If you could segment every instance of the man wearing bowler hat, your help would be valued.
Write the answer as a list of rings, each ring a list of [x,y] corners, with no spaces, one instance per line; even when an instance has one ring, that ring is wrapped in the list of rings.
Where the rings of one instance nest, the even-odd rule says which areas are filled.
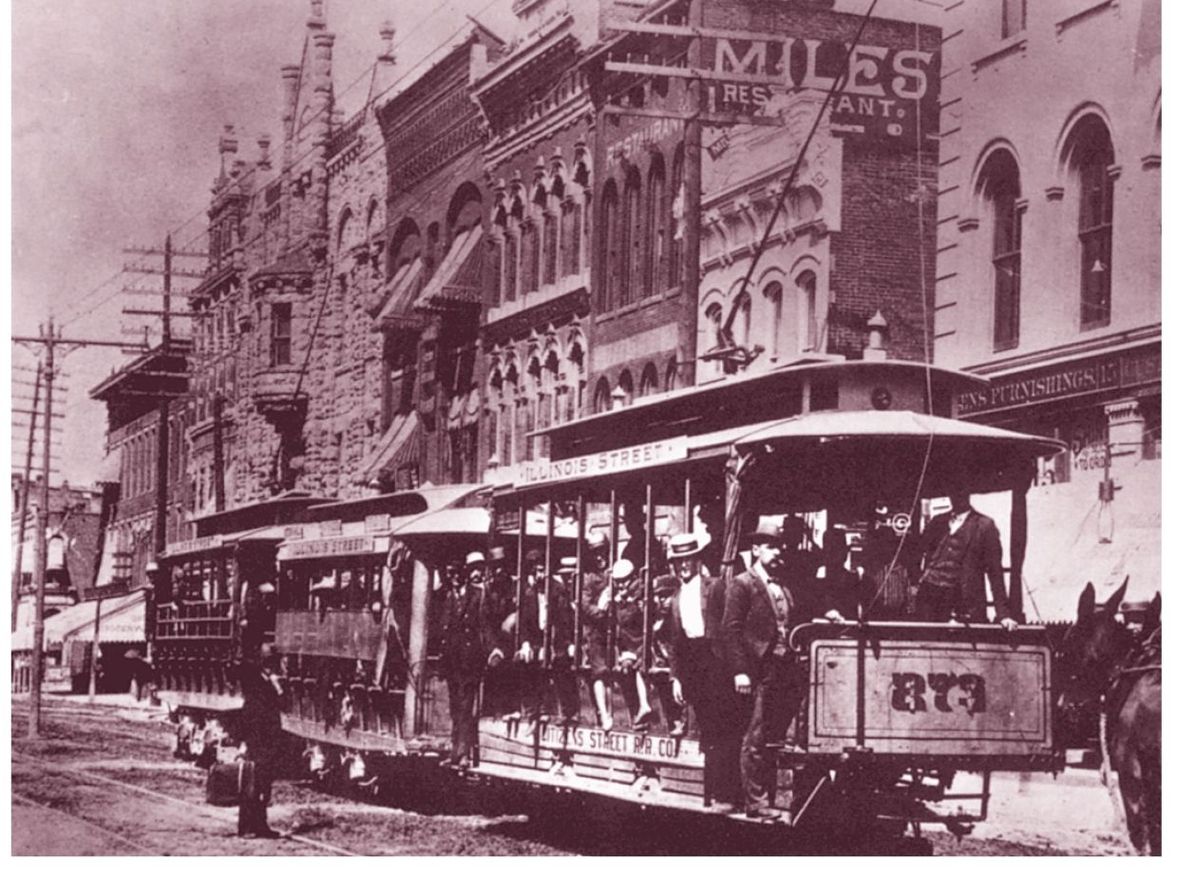
[[[770,805],[775,788],[776,760],[769,744],[782,742],[797,705],[796,670],[787,646],[788,627],[795,622],[797,603],[791,585],[782,582],[780,567],[782,532],[779,524],[763,517],[750,537],[752,563],[749,570],[733,579],[728,587],[722,624],[726,654],[732,677],[728,690],[735,689],[747,722],[740,751],[740,765],[744,786],[744,802],[748,817],[771,821],[790,818]]]
[[[668,656],[673,697],[680,704],[688,701],[694,710],[705,758],[706,786],[720,811],[730,811],[738,799],[738,742],[731,724],[733,704],[721,642],[721,627],[725,602],[723,579],[702,576],[701,559],[708,543],[706,536],[688,533],[671,537],[667,551],[668,562],[679,583],[660,634]]]
[[[484,589],[486,562],[483,552],[473,551],[466,556],[464,577],[454,578],[444,599],[440,652],[441,666],[447,682],[452,729],[451,740],[451,764],[463,767],[468,766],[477,738],[476,705],[479,685],[488,662],[496,663],[502,659],[502,651],[496,647],[487,621]]]

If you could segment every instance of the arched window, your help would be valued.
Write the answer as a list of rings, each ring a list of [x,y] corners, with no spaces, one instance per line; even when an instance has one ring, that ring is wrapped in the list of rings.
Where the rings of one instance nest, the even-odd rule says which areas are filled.
[[[1011,153],[1000,149],[987,159],[981,173],[979,184],[982,196],[992,219],[992,261],[994,277],[994,312],[993,337],[995,350],[1002,350],[1016,346],[1019,338],[1020,308],[1020,280],[1021,214],[1018,204],[1021,193],[1018,167]]]
[[[609,411],[610,407],[610,388],[608,380],[604,377],[601,377],[596,384],[594,392],[593,403],[593,413],[601,413]]]
[[[519,391],[518,386],[518,371],[515,363],[510,363],[504,375],[500,420],[501,432],[501,445],[499,453],[500,464],[504,466],[512,464],[516,457],[516,436],[515,427],[517,400]]]
[[[771,316],[770,341],[770,356],[774,359],[779,358],[783,350],[782,337],[785,331],[783,325],[783,288],[779,282],[773,281],[765,287],[764,296],[769,305]]]
[[[602,198],[600,231],[601,269],[598,285],[598,310],[605,313],[615,306],[616,275],[618,268],[618,198],[615,182],[611,180],[606,183]]]
[[[665,376],[665,388],[668,392],[678,387],[678,363],[676,358],[672,356],[668,363]]]
[[[676,287],[682,283],[683,239],[684,232],[683,225],[675,215],[677,206],[679,215],[684,213],[684,149],[681,143],[676,149],[672,160],[669,198],[665,201],[666,218],[665,225],[669,233],[669,245],[667,278],[669,287]]]
[[[623,394],[617,395],[620,406],[627,406],[631,404],[634,398],[634,383],[632,375],[628,369],[622,371],[619,377],[617,388]]]
[[[645,295],[652,295],[663,290],[665,248],[665,234],[666,212],[664,208],[665,194],[665,169],[661,154],[655,153],[652,158],[648,178],[644,236],[647,249],[643,282]]]
[[[1078,231],[1080,258],[1080,323],[1082,329],[1105,326],[1110,322],[1111,300],[1113,192],[1114,187],[1111,169],[1115,159],[1106,125],[1096,117],[1090,116],[1078,123],[1070,136],[1069,163],[1072,174],[1077,180],[1079,194]]]
[[[706,319],[712,346],[718,346],[721,341],[720,336],[722,328],[722,306],[718,303],[712,303],[705,311],[704,315]]]
[[[796,281],[798,301],[801,305],[803,325],[803,351],[817,351],[819,347],[819,321],[817,299],[817,277],[813,271],[805,271],[798,276]]]
[[[582,206],[570,195],[564,198],[561,208],[561,228],[560,232],[562,256],[561,267],[561,275],[574,275],[580,272],[582,225]]]
[[[657,369],[653,363],[648,363],[644,368],[640,380],[638,396],[645,397],[658,392],[659,388],[659,379]]]
[[[532,218],[526,218],[520,227],[520,258],[521,290],[523,295],[538,290],[540,253],[537,228],[535,222]]]
[[[624,207],[622,218],[621,264],[619,268],[620,287],[619,292],[620,305],[625,305],[637,299],[639,295],[641,274],[641,178],[636,168],[631,168],[626,181]]]
[[[751,323],[751,298],[745,293],[739,296],[733,307],[736,313],[732,326],[733,340],[737,346],[748,347],[750,339]]]
[[[504,302],[513,302],[517,295],[518,247],[518,227],[512,224],[512,228],[508,229],[504,235],[503,244],[502,289]]]
[[[579,417],[584,411],[584,403],[583,399],[586,382],[584,378],[585,354],[582,343],[578,340],[571,343],[568,351],[567,360],[568,368],[567,372],[568,390],[564,420],[570,421]]]

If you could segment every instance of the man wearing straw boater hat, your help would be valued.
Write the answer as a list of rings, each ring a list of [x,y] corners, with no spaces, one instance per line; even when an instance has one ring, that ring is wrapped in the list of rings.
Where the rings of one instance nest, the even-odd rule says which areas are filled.
[[[679,586],[672,600],[660,635],[666,648],[673,696],[677,703],[689,702],[694,710],[705,760],[706,787],[719,811],[730,811],[738,800],[738,742],[730,722],[734,708],[721,641],[725,585],[722,579],[702,576],[701,557],[708,544],[707,536],[687,533],[670,538],[666,557]]]
[[[783,535],[779,522],[763,517],[750,536],[752,564],[747,572],[732,579],[727,591],[722,627],[728,663],[732,677],[728,687],[738,695],[746,725],[740,752],[740,766],[743,779],[745,807],[748,817],[769,821],[788,820],[787,814],[773,808],[771,803],[776,773],[775,754],[768,744],[782,742],[795,709],[795,672],[787,641],[789,626],[795,623],[797,601],[793,586],[782,582],[780,561]]]

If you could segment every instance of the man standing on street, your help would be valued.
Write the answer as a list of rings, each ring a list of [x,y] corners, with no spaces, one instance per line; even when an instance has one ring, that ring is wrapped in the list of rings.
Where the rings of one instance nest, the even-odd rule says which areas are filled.
[[[727,592],[723,622],[726,651],[735,693],[741,698],[747,723],[740,752],[740,765],[743,778],[745,807],[748,817],[770,821],[791,819],[788,814],[772,807],[776,778],[776,761],[771,746],[782,743],[804,689],[797,686],[795,664],[788,650],[788,630],[797,605],[794,593],[780,581],[781,529],[774,522],[764,520],[750,537],[752,564],[748,571],[732,580]]]
[[[994,521],[973,509],[967,492],[956,486],[950,494],[951,511],[936,517],[930,522],[924,536],[924,568],[916,595],[917,616],[924,620],[945,621],[953,619],[983,623],[987,621],[986,576],[993,596],[997,622],[1008,631],[1018,628],[1009,605],[1005,587],[1000,536]]]
[[[246,659],[239,668],[239,681],[243,700],[240,718],[246,763],[241,766],[239,798],[238,835],[245,837],[276,837],[281,836],[267,825],[267,808],[272,794],[272,784],[280,762],[282,737],[281,716],[282,688],[277,675],[276,655],[272,645],[262,645],[257,659]]]
[[[706,537],[694,534],[681,534],[670,538],[666,558],[679,584],[659,634],[667,652],[673,698],[678,704],[689,703],[694,710],[705,760],[706,786],[716,804],[716,811],[733,811],[738,798],[738,742],[732,722],[734,711],[721,642],[725,587],[723,579],[702,576],[701,560],[708,543]]]

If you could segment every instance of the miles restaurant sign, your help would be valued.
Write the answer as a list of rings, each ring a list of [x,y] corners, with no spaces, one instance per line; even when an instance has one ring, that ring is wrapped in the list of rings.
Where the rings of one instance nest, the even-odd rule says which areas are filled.
[[[745,39],[735,31],[723,36],[704,36],[702,43],[703,66],[709,69],[706,97],[711,113],[737,113],[755,116],[777,116],[794,97],[788,93],[801,89],[825,93],[832,89],[845,61],[848,44],[838,41],[787,37],[767,38],[750,32]],[[859,44],[850,55],[845,87],[830,107],[830,126],[836,134],[868,135],[897,143],[915,143],[918,104],[921,130],[926,135],[938,131],[939,53],[914,49]]]
[[[960,394],[957,398],[957,414],[962,417],[1070,398],[1093,393],[1125,389],[1161,380],[1161,354],[1159,344],[1131,351],[1080,360],[995,379],[988,387]]]

